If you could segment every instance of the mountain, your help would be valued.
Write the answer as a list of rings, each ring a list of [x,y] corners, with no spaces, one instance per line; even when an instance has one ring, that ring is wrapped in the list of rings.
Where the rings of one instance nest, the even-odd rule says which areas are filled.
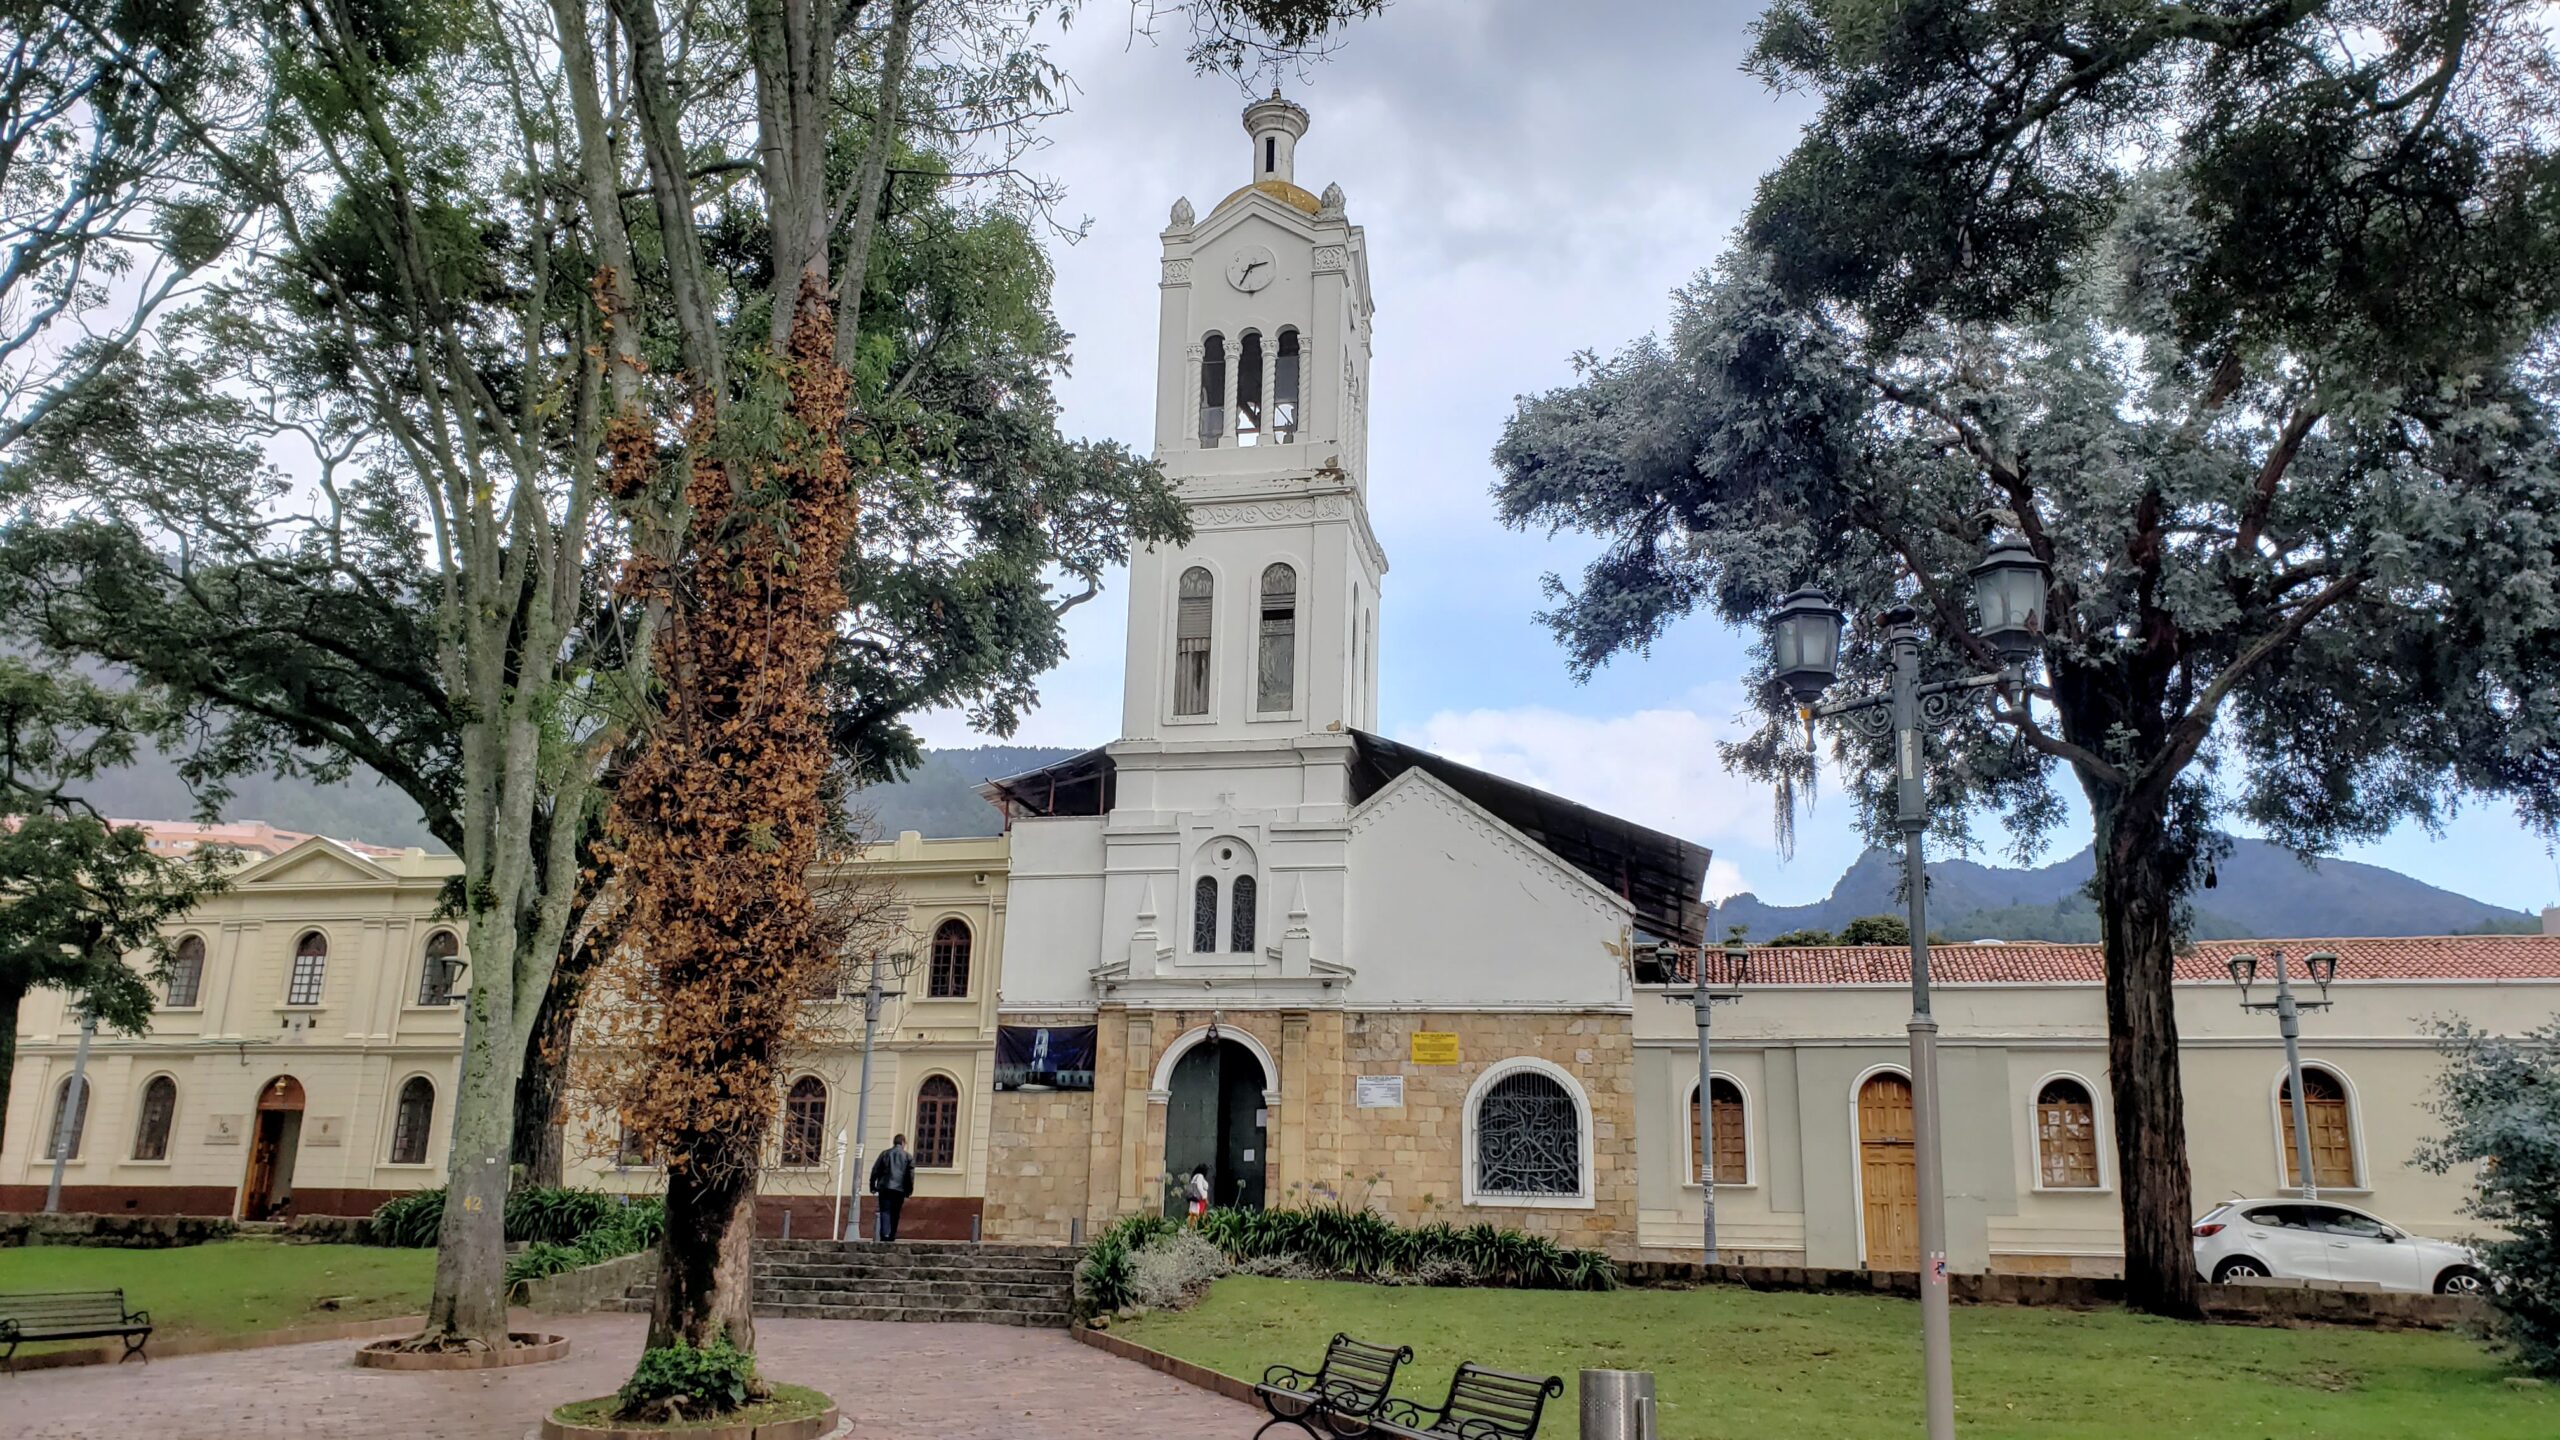
[[[1002,815],[974,790],[981,782],[1042,767],[1084,752],[1078,749],[1030,746],[988,745],[976,747],[927,751],[923,765],[902,781],[868,787],[855,795],[854,806],[883,838],[893,838],[902,830],[914,830],[929,838],[991,836],[1002,832]]]
[[[1002,816],[973,789],[984,780],[1037,768],[1079,754],[1080,750],[1052,747],[992,745],[927,752],[923,765],[903,781],[870,787],[857,794],[854,807],[886,838],[911,828],[929,837],[990,836],[1000,832]],[[416,806],[397,790],[361,774],[333,786],[263,775],[241,776],[219,819],[230,821],[264,821],[277,827],[378,844],[444,850],[429,834]],[[194,816],[196,800],[166,760],[110,772],[81,790],[82,797],[107,816],[124,819],[186,819]]]
[[[2194,893],[2196,937],[2420,935],[2531,928],[2531,916],[2432,886],[2379,866],[2334,859],[2307,862],[2295,852],[2262,840],[2235,837],[2231,853],[2216,866],[2214,887]],[[1931,931],[1950,940],[1997,939],[2096,942],[2099,919],[2085,889],[2093,873],[2092,852],[2086,849],[2064,860],[2036,868],[2009,869],[1956,858],[1929,864]],[[1767,940],[1799,928],[1832,931],[1862,915],[1904,913],[1898,861],[1886,851],[1869,850],[1850,866],[1824,901],[1798,906],[1768,905],[1747,892],[1716,905],[1711,928],[1719,938],[1737,924],[1754,940]]]

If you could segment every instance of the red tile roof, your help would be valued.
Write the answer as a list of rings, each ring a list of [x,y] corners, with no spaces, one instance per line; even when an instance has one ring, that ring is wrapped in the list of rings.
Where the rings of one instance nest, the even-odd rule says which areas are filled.
[[[2226,964],[2234,953],[2249,952],[2259,955],[2261,984],[2272,982],[2272,950],[2281,946],[2297,979],[2303,974],[2293,962],[2318,949],[2340,955],[2339,982],[2366,980],[2560,980],[2560,936],[2472,935],[2462,936],[2225,940],[2196,942],[2175,961],[2178,981],[2230,983]],[[1985,943],[1958,942],[1930,947],[1932,983],[1955,984],[2040,983],[2102,983],[2104,962],[2098,945],[2037,942]],[[1747,983],[1758,985],[1909,984],[1909,953],[1904,947],[1753,947]]]

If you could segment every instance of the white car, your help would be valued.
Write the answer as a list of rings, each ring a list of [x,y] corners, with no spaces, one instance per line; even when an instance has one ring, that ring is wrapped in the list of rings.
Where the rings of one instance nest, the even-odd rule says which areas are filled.
[[[2191,1227],[2198,1274],[2215,1283],[2256,1276],[2373,1284],[2388,1290],[2476,1296],[2490,1283],[2475,1253],[2463,1245],[2419,1237],[2361,1210],[2331,1202],[2293,1199],[2235,1199],[2214,1207]]]

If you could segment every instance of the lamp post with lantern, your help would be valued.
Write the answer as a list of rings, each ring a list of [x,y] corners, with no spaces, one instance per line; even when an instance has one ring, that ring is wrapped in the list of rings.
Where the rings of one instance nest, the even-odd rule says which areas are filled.
[[[1692,962],[1691,993],[1698,1048],[1698,1095],[1697,1160],[1703,1200],[1703,1265],[1721,1264],[1717,1228],[1714,1141],[1712,1046],[1712,1015],[1715,1005],[1736,1002],[1743,998],[1739,986],[1750,983],[1750,950],[1737,938],[1726,943],[1721,952],[1722,974],[1710,975],[1710,957],[1718,954],[1702,944]],[[1677,953],[1674,945],[1662,946],[1667,958]],[[1673,990],[1664,997],[1675,1002],[1682,998]]]
[[[2270,951],[2274,962],[2275,996],[2270,1001],[2253,1001],[2248,997],[2256,978],[2257,956],[2246,952],[2233,954],[2226,966],[2241,994],[2242,1009],[2264,1013],[2272,1011],[2277,1017],[2287,1063],[2292,1135],[2296,1153],[2302,1199],[2313,1202],[2318,1198],[2299,1043],[2299,1016],[2302,1011],[2328,1009],[2333,1002],[2327,996],[2340,960],[2333,951],[2313,951],[2302,958],[2307,974],[2320,988],[2322,998],[2315,1001],[2298,1000],[2291,989],[2284,950],[2278,946]]]
[[[864,1033],[857,1096],[857,1113],[852,1136],[851,1163],[840,1182],[838,1216],[843,1212],[841,1197],[847,1189],[860,1184],[868,1134],[867,1121],[877,1024],[887,999],[903,996],[903,988],[887,988],[885,981],[905,982],[918,960],[912,950],[885,954],[874,950],[848,968],[865,972],[862,986]],[[851,974],[840,975],[840,994],[845,988]],[[839,1230],[836,1239],[852,1238],[846,1231]],[[859,1225],[859,1200],[852,1207]]]
[[[1814,719],[1838,719],[1870,740],[1890,737],[1894,754],[1896,825],[1903,835],[1913,1004],[1909,1034],[1921,1254],[1921,1301],[1927,1429],[1930,1440],[1950,1440],[1954,1433],[1945,1200],[1936,1040],[1939,1030],[1931,1009],[1923,839],[1927,818],[1921,750],[1923,732],[1949,725],[1986,692],[2023,696],[2029,667],[2042,641],[2049,568],[2024,542],[1998,539],[1969,573],[1981,625],[1980,636],[2003,661],[1996,671],[1926,684],[1919,682],[1922,629],[1917,611],[1898,605],[1882,616],[1891,671],[1886,693],[1818,705],[1837,673],[1844,612],[1817,588],[1800,589],[1785,597],[1772,619],[1772,654],[1777,674],[1796,700],[1812,747]]]

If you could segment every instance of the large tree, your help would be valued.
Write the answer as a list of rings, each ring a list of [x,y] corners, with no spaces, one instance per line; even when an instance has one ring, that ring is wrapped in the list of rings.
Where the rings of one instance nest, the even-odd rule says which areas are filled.
[[[172,957],[161,927],[222,887],[225,856],[212,849],[186,856],[162,856],[142,829],[105,820],[79,794],[101,771],[130,761],[138,745],[168,735],[175,715],[149,697],[113,690],[76,675],[40,669],[17,655],[0,655],[0,1124],[5,1124],[21,1003],[34,988],[60,989],[84,1018],[131,1035],[145,1033],[156,1003],[153,989]]]
[[[1496,451],[1499,506],[1512,524],[1589,529],[1609,542],[1549,616],[1583,674],[1697,609],[1755,629],[1789,588],[1826,586],[1854,615],[1842,674],[1855,687],[1881,683],[1883,609],[1914,605],[1932,630],[1928,679],[1994,667],[1970,620],[1965,574],[1994,528],[2019,534],[2053,573],[2039,684],[1959,720],[1930,754],[1934,824],[1965,842],[1967,815],[1997,810],[2023,851],[2062,819],[2056,771],[2077,782],[2093,826],[2129,1296],[2160,1313],[2195,1312],[2184,1110],[2170,978],[2189,893],[2212,866],[2217,819],[2235,813],[2306,851],[2438,819],[2465,794],[2508,796],[2536,830],[2560,830],[2560,463],[2555,463],[2555,317],[2560,317],[2560,160],[2552,145],[2552,39],[2521,4],[2018,1],[1991,4],[1788,1],[1763,17],[1754,68],[1825,100],[1799,147],[1766,180],[1735,249],[1679,296],[1669,338],[1580,362],[1579,383],[1523,402]],[[1725,750],[1728,763],[1802,795],[1816,764],[1761,648],[1757,733]],[[1890,767],[1879,746],[1834,729],[1871,834],[1888,828]]]

